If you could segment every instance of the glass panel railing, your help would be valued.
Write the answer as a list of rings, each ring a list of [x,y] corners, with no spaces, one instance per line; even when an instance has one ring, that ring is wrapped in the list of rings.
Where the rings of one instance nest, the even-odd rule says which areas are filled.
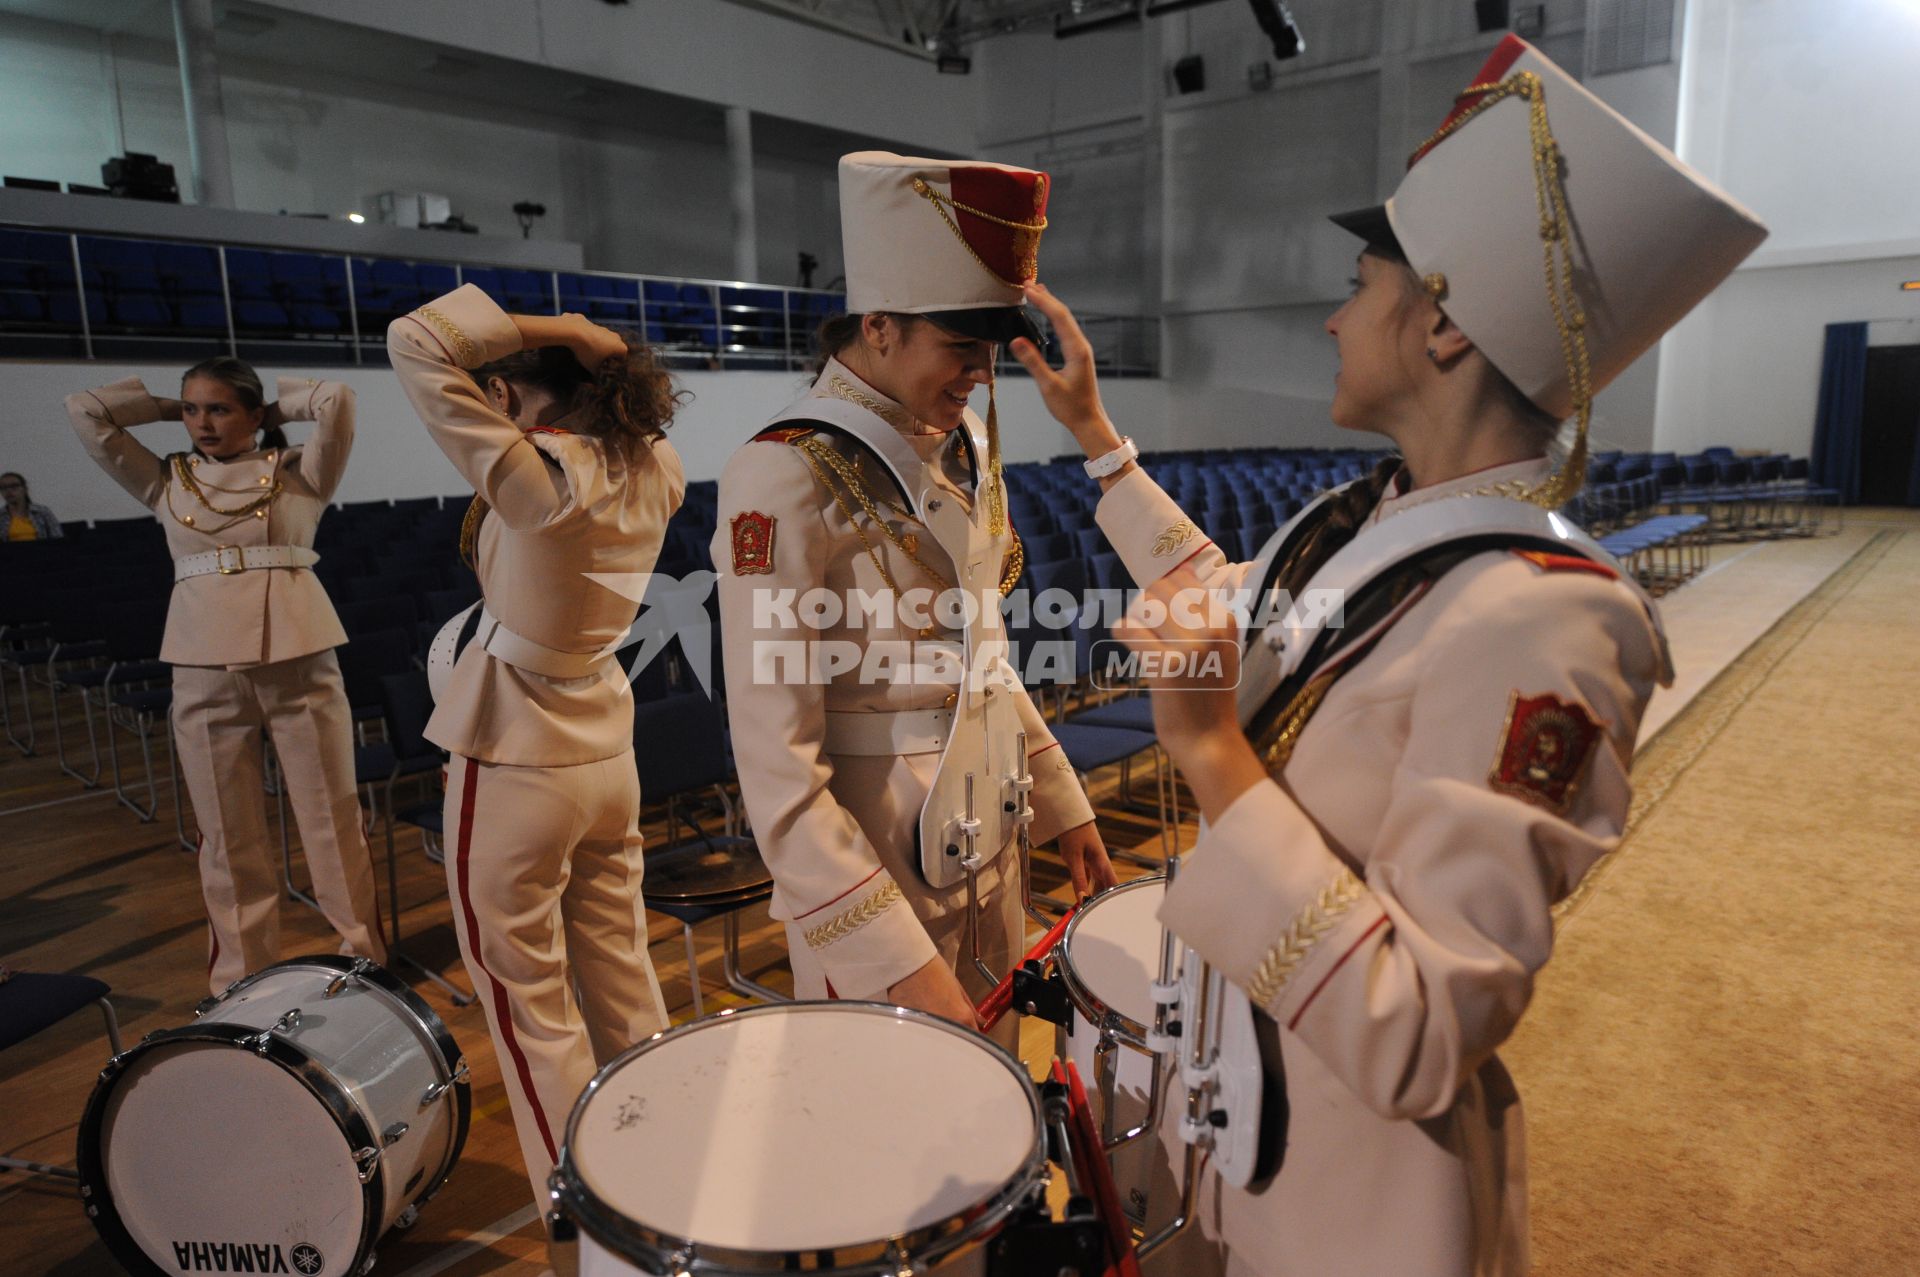
[[[640,333],[669,367],[799,370],[811,365],[819,325],[845,309],[845,296],[837,292],[725,281],[588,271],[550,271],[72,233],[0,225],[0,356],[111,359],[201,357],[210,346],[264,361],[303,364],[377,364],[385,360],[385,328],[392,319],[466,282],[480,287],[510,313],[574,313]],[[1107,375],[1154,375],[1158,365],[1158,321],[1135,316],[1082,316],[1100,370]],[[1019,365],[1004,355],[1000,371],[1017,375]]]

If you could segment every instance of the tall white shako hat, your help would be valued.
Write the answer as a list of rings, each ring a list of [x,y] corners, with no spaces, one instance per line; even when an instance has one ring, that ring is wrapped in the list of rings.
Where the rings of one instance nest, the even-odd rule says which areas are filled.
[[[1497,48],[1436,133],[1411,156],[1405,177],[1386,204],[1333,216],[1334,223],[1405,258],[1443,310],[1493,365],[1541,409],[1577,424],[1568,461],[1528,498],[1553,509],[1573,497],[1584,477],[1591,398],[1680,320],[1758,246],[1769,232],[1756,216],[1600,100],[1527,42],[1509,35]]]
[[[1022,336],[1040,345],[1042,336],[1024,306],[1023,286],[1037,279],[1038,243],[1047,226],[1046,208],[1051,181],[1045,172],[982,161],[944,161],[865,150],[840,157],[839,179],[848,312],[917,314],[959,335],[1004,344]],[[989,531],[997,536],[1008,530],[995,393],[990,381],[987,417]]]
[[[1034,170],[986,162],[934,160],[868,150],[844,155],[838,163],[848,311],[854,313],[892,312],[922,315],[961,335],[1002,343],[1024,335],[1039,343],[1039,333],[1024,308],[1023,286],[1037,278],[1038,243],[1047,225],[1048,174]]]

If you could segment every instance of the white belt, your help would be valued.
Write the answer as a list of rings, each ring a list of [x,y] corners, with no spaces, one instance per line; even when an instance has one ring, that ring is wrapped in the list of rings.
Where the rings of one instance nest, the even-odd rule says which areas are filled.
[[[515,667],[548,677],[563,679],[579,678],[594,673],[613,655],[609,651],[569,652],[551,648],[524,637],[507,628],[483,606],[473,641],[495,657]]]
[[[212,574],[231,575],[253,570],[309,568],[320,560],[320,556],[310,547],[282,545],[252,546],[222,545],[211,551],[185,556],[174,560],[176,582],[195,577]]]
[[[870,712],[827,711],[824,747],[826,753],[848,756],[900,756],[941,752],[950,735],[954,712],[951,708]]]

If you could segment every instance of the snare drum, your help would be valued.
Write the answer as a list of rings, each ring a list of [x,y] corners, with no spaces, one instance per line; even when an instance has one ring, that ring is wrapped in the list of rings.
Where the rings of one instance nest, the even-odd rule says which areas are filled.
[[[405,1226],[446,1180],[465,1141],[471,1108],[465,1061],[439,1017],[398,979],[364,959],[317,955],[281,963],[239,980],[203,1009],[194,1024],[152,1034],[108,1064],[91,1095],[80,1129],[78,1164],[85,1210],[117,1259],[130,1273],[285,1272],[305,1277],[352,1277],[372,1267],[374,1242],[391,1226]]]
[[[1048,1180],[1040,1101],[1023,1065],[993,1043],[944,1019],[898,1007],[838,1001],[778,1004],[726,1012],[669,1030],[627,1051],[600,1072],[573,1108],[552,1185],[559,1235],[578,1230],[581,1277],[798,1271],[868,1277],[899,1272],[983,1273],[987,1244]]]
[[[1154,1063],[1145,1041],[1154,1016],[1150,986],[1158,977],[1163,930],[1156,916],[1166,888],[1164,876],[1143,877],[1102,893],[1081,906],[1062,936],[1056,965],[1075,1012],[1059,1054],[1072,1060],[1087,1083],[1105,1138],[1141,1125],[1147,1114]],[[1149,1132],[1113,1155],[1115,1180],[1123,1205],[1136,1220],[1144,1217],[1146,1189],[1152,1178],[1156,1133]]]

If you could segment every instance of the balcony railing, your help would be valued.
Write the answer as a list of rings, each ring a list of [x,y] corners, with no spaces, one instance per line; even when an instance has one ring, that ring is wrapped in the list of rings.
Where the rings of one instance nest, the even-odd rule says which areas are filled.
[[[476,284],[512,313],[580,312],[599,322],[639,330],[670,366],[721,369],[799,370],[809,366],[818,325],[846,308],[843,293],[715,280],[583,271],[539,271],[417,260],[265,249],[0,226],[0,356],[135,360],[203,357],[211,344],[245,358],[285,364],[378,365],[385,361],[385,327],[392,318],[464,283]],[[1083,315],[1103,375],[1152,376],[1158,369],[1158,324],[1151,317]],[[1009,356],[1002,370],[1020,371]]]

